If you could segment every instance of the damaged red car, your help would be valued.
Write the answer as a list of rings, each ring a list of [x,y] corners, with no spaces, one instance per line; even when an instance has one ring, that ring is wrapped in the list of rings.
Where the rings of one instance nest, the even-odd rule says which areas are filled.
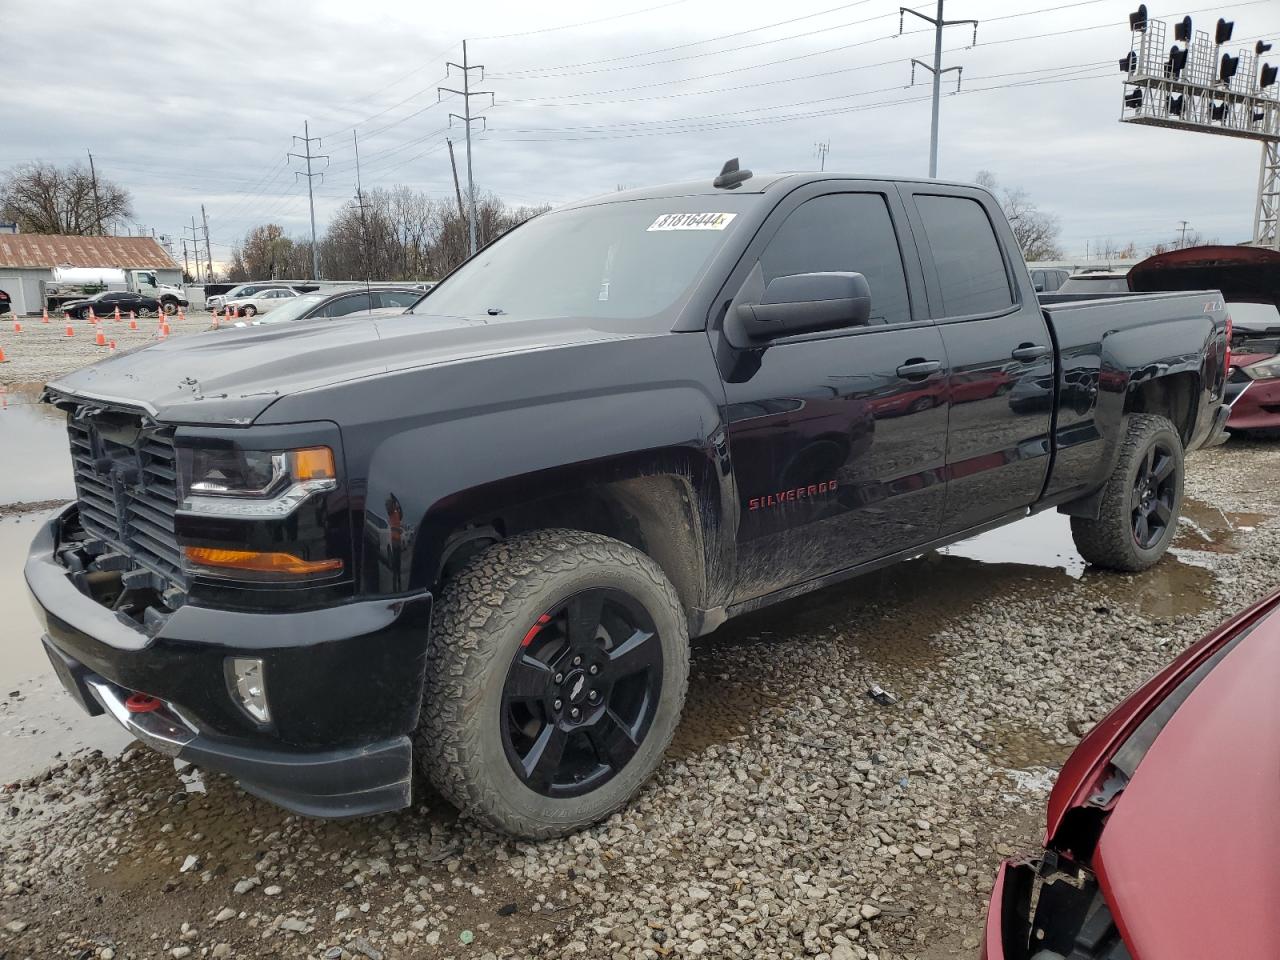
[[[1280,696],[1280,590],[1208,634],[1118,706],[1087,735],[1063,767],[1049,801],[1043,854],[1002,864],[993,889],[982,949],[983,960],[1264,960],[1280,956]]]
[[[1232,408],[1227,425],[1229,431],[1280,436],[1280,251],[1249,247],[1211,245],[1177,250],[1148,258],[1132,268],[1127,278],[1131,292],[1173,291],[1212,288],[1222,291],[1232,323],[1230,374],[1223,401]]]

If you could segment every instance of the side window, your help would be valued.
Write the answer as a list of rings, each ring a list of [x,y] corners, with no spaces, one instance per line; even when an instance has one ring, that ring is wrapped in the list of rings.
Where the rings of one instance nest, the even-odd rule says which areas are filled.
[[[832,194],[811,199],[792,212],[769,243],[759,260],[766,283],[777,277],[812,272],[857,272],[864,275],[871,290],[871,324],[904,323],[911,319],[906,280],[898,241],[886,202],[881,194]]]
[[[396,307],[408,308],[421,299],[422,293],[413,293],[398,291],[384,291],[375,293],[381,307],[385,308]]]
[[[335,318],[345,316],[360,311],[368,311],[370,301],[367,292],[340,298],[330,303],[318,315]]]
[[[1005,266],[992,224],[981,204],[970,198],[928,195],[916,195],[915,200],[923,223],[938,276],[942,299],[942,316],[954,317],[997,312],[1012,305],[1012,294]]]

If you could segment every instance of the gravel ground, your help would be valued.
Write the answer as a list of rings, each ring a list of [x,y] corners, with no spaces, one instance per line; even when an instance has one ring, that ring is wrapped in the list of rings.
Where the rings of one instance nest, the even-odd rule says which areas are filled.
[[[14,333],[15,321],[7,315],[0,322],[0,346],[6,359],[0,366],[0,385],[23,383],[44,382],[77,369],[109,355],[109,347],[95,345],[97,328],[86,321],[71,321],[74,336],[66,337],[66,321],[52,316],[46,325],[38,317],[21,319],[22,333]],[[159,319],[137,319],[138,330],[130,330],[127,318],[121,321],[103,320],[99,325],[107,341],[115,340],[119,352],[153,343],[158,335]],[[185,319],[169,318],[170,336],[181,336],[210,329],[210,316],[202,312],[187,315]]]
[[[994,866],[1005,854],[1037,847],[1045,799],[1057,767],[1084,732],[1129,690],[1222,618],[1276,587],[1280,575],[1280,445],[1236,441],[1191,460],[1191,510],[1175,557],[1136,577],[1090,572],[1074,579],[1059,569],[932,555],[728,625],[695,649],[688,712],[667,762],[633,804],[593,830],[534,845],[484,832],[422,791],[412,812],[353,822],[319,822],[291,816],[244,794],[224,777],[184,770],[139,747],[116,759],[78,755],[34,779],[8,785],[0,799],[0,957],[507,958],[809,957],[827,959],[974,956]],[[873,682],[897,695],[887,706],[866,695]]]

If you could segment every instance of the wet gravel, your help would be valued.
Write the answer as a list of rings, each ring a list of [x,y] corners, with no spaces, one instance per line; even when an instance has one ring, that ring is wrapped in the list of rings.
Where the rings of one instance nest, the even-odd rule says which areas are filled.
[[[67,322],[59,317],[52,317],[47,325],[38,317],[21,319],[22,332],[15,332],[15,321],[6,315],[0,322],[0,347],[4,355],[4,362],[0,362],[0,385],[46,382],[110,355],[110,341],[115,340],[117,351],[125,351],[155,342],[159,335],[159,318],[136,319],[138,330],[130,330],[127,316],[119,322],[104,318],[96,327],[87,321],[71,321],[73,336],[66,337]],[[184,336],[210,329],[210,316],[204,311],[186,315],[184,319],[169,318],[169,336]],[[95,340],[100,329],[108,345],[97,346]]]
[[[811,957],[823,959],[974,956],[994,866],[1004,854],[1035,847],[1053,773],[1081,735],[1130,689],[1225,616],[1277,587],[1280,573],[1280,444],[1236,442],[1193,458],[1187,492],[1197,500],[1174,557],[1145,574],[1127,576],[933,555],[730,624],[695,649],[688,713],[667,762],[637,801],[602,825],[566,839],[530,845],[480,830],[422,791],[414,811],[344,823],[305,821],[247,796],[224,777],[184,770],[138,747],[117,758],[80,755],[0,793],[0,957],[507,958]],[[867,694],[875,683],[897,698],[883,704]]]

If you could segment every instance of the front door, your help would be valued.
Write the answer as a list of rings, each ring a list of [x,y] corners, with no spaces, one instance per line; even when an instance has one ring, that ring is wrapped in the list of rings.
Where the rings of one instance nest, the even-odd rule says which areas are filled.
[[[945,496],[944,465],[947,422],[945,355],[940,332],[927,318],[919,265],[898,197],[891,187],[850,181],[850,192],[833,193],[833,183],[816,185],[788,197],[761,231],[732,280],[759,266],[765,283],[780,276],[829,270],[863,273],[872,291],[871,322],[866,326],[787,337],[747,351],[729,348],[722,332],[712,331],[728,400],[725,418],[739,503],[736,602],[745,601],[923,543],[937,536]]]
[[[948,393],[951,406],[947,454],[948,489],[941,533],[957,533],[1029,506],[1041,495],[1050,462],[1050,435],[1054,388],[1054,354],[1047,324],[1033,290],[1018,289],[1025,271],[1014,271],[1012,257],[1019,256],[1017,243],[988,194],[948,187],[947,195],[929,194],[927,185],[909,191],[918,228],[926,242],[921,245],[933,316],[941,333],[950,367]]]

